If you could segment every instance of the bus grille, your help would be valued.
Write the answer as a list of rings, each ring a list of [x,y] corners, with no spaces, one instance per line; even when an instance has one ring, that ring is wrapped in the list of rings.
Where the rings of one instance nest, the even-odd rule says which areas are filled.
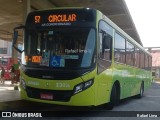
[[[80,70],[78,71],[73,71],[75,70],[69,71],[70,70],[66,71],[60,70],[44,69],[25,69],[24,73],[30,77],[32,77],[42,79],[58,80],[71,80],[81,76],[85,71]],[[43,76],[51,76],[48,78],[46,77],[45,79]]]
[[[29,87],[28,86],[26,90],[27,92],[27,96],[31,98],[40,99],[41,99],[41,95],[42,93],[49,94],[53,96],[53,99],[46,99],[44,100],[57,101],[61,101],[65,102],[69,101],[72,95],[73,95],[73,91],[71,90],[52,90],[40,89]]]

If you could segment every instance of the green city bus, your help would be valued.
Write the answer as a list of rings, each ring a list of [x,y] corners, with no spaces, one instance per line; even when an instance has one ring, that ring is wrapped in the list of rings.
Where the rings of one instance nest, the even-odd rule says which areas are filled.
[[[142,97],[144,92],[151,84],[151,55],[139,44],[98,10],[89,8],[55,8],[57,9],[41,10],[32,12],[28,14],[25,25],[14,28],[13,47],[17,50],[22,53],[20,79],[20,94],[22,99],[38,102],[74,106],[96,106],[104,104],[112,108],[116,104],[122,99],[133,96]],[[18,37],[20,34],[20,29],[24,30],[23,31],[24,38],[22,51],[16,47]]]

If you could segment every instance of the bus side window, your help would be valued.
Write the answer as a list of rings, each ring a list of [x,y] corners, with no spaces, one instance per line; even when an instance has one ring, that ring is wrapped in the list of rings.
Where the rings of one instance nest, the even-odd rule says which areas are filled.
[[[110,35],[106,34],[105,34],[102,41],[102,57],[107,60],[111,60],[111,56],[112,44],[112,37]]]
[[[112,48],[113,32],[113,28],[104,21],[101,20],[99,23],[99,51],[98,49],[99,53],[98,66],[98,73],[100,73],[107,69],[109,66],[110,68],[112,56]]]
[[[114,52],[114,59],[116,62],[125,63],[125,38],[121,36],[121,35],[116,32],[115,33],[115,37]]]

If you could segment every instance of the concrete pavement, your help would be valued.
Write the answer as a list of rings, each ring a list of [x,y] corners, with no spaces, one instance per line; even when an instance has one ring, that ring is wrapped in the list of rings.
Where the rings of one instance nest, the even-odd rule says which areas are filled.
[[[11,101],[20,100],[20,95],[18,90],[15,90],[15,88],[17,85],[18,84],[13,84],[12,86],[11,81],[5,81],[5,83],[3,84],[0,83],[0,102],[4,102]]]
[[[113,110],[114,111],[147,111],[160,111],[160,103],[159,105],[160,97],[160,83],[158,82],[153,82],[150,89],[147,91],[145,91],[144,96],[142,99],[129,98],[121,102],[120,105],[116,106]],[[18,105],[15,106],[19,106],[20,103],[23,103],[21,104],[22,106],[26,103],[27,103],[26,106],[31,105],[31,103],[34,107],[35,103],[34,101],[33,104],[29,101],[30,102],[21,101],[20,96],[20,94],[18,90],[14,90],[15,85],[7,84],[4,85],[0,84],[0,103],[3,104],[6,102],[8,105],[8,109],[10,106],[8,102],[10,102]],[[48,105],[44,104],[43,103],[43,108],[46,105],[47,110],[59,110],[59,107],[48,107]],[[27,107],[23,107],[21,108],[14,108],[17,109],[23,109]],[[37,103],[39,105],[36,105],[40,107],[41,106]],[[50,104],[49,106],[51,106]]]

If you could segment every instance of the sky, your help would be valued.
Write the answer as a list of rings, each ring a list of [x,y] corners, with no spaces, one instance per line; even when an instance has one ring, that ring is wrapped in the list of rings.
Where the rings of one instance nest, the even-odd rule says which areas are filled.
[[[134,23],[139,34],[141,40],[144,47],[160,47],[160,0],[125,0],[131,15]]]

